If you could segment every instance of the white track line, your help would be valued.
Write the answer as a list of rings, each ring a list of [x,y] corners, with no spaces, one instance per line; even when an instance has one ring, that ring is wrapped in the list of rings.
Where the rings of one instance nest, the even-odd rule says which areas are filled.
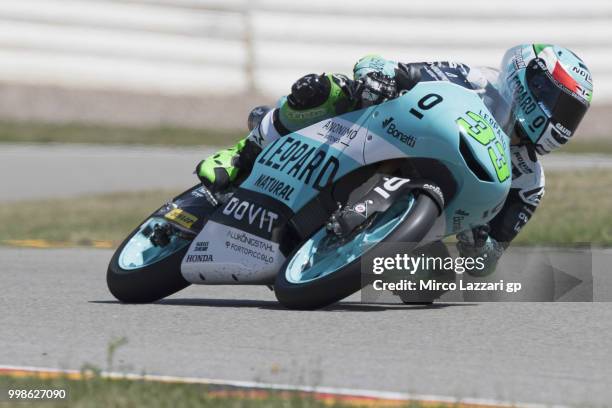
[[[238,387],[243,388],[288,391],[300,391],[351,397],[360,397],[404,401],[429,401],[452,404],[456,403],[503,407],[526,408],[569,408],[564,405],[557,405],[526,403],[519,403],[492,399],[474,398],[463,398],[459,399],[454,397],[433,395],[371,390],[317,386],[307,386],[267,383],[252,381],[226,380],[194,377],[188,377],[157,375],[146,375],[130,373],[106,372],[102,371],[99,375],[104,378],[115,379],[142,380],[172,383],[182,383]],[[64,374],[81,374],[80,370],[67,370],[51,368],[7,365],[0,365],[0,371],[21,371]]]

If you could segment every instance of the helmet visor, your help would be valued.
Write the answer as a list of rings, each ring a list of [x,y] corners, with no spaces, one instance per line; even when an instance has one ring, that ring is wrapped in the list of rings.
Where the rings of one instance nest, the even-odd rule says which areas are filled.
[[[546,66],[545,62],[540,58],[536,58],[529,63],[526,70],[526,81],[529,88],[540,106],[548,116],[554,125],[562,125],[561,131],[569,137],[574,133],[586,112],[589,105],[587,101],[580,98],[568,86],[576,87],[576,84],[565,84],[559,80],[555,79]],[[572,82],[572,78],[568,78],[568,82]]]

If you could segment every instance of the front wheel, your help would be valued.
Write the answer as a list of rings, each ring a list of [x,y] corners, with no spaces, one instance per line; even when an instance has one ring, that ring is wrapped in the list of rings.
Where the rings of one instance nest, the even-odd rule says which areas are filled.
[[[165,219],[158,217],[152,217],[135,230],[117,249],[110,262],[107,273],[107,285],[113,296],[123,303],[147,303],[155,301],[170,295],[190,285],[182,276],[180,270],[181,262],[189,247],[191,240],[179,234],[171,235],[165,245],[154,245],[150,238],[153,229],[170,225]]]
[[[275,287],[275,294],[280,303],[291,309],[316,309],[332,304],[358,291],[362,286],[360,266],[362,255],[386,242],[406,242],[406,251],[412,250],[426,235],[432,227],[439,213],[437,204],[426,194],[420,194],[416,197],[411,193],[398,200],[386,211],[378,215],[349,241],[340,242],[323,227],[304,243],[289,255],[276,278]]]

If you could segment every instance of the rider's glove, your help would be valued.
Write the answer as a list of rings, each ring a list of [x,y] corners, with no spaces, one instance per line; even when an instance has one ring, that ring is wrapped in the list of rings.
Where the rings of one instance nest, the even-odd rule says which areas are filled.
[[[398,96],[397,85],[395,79],[380,72],[374,71],[366,74],[359,79],[356,92],[356,96],[359,100],[361,108],[379,104],[387,100],[392,99]]]
[[[243,139],[234,146],[230,148],[222,150],[200,162],[197,166],[195,172],[202,183],[207,187],[216,191],[220,191],[226,188],[237,178],[239,171],[240,154],[244,147],[247,139]]]
[[[461,257],[481,258],[484,265],[482,271],[476,268],[465,271],[470,275],[476,277],[484,277],[493,273],[499,260],[503,253],[504,249],[503,245],[488,235],[489,231],[489,226],[480,226],[468,231],[463,231],[457,235],[457,248]]]

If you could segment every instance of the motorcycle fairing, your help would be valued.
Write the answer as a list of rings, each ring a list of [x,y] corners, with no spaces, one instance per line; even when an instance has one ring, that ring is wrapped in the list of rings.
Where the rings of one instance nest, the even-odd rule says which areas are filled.
[[[386,160],[401,158],[427,159],[441,163],[453,175],[456,191],[433,230],[431,239],[438,239],[461,230],[486,223],[499,211],[509,190],[511,179],[495,180],[496,165],[509,169],[509,148],[506,136],[476,93],[449,82],[426,82],[418,84],[409,92],[398,98],[370,108],[344,114],[318,123],[283,137],[266,147],[258,157],[249,176],[235,193],[236,199],[215,212],[191,245],[181,267],[184,277],[192,283],[270,283],[285,259],[279,248],[280,232],[292,216],[313,201],[327,186],[360,167]],[[483,120],[473,126],[492,128],[491,143],[499,146],[501,157],[495,164],[487,146],[466,131],[466,126],[459,123],[470,111]],[[197,257],[198,242],[208,242],[209,257]]]
[[[398,98],[377,106],[371,114],[364,150],[364,156],[366,164],[394,158],[410,157],[435,160],[447,168],[455,180],[456,191],[452,198],[447,201],[444,216],[434,228],[438,231],[431,239],[439,239],[466,229],[485,224],[499,212],[509,190],[512,176],[500,181],[497,176],[497,171],[489,152],[490,145],[499,145],[502,151],[499,158],[508,173],[510,168],[509,139],[495,120],[476,92],[452,83],[440,81],[419,83],[409,92]],[[463,118],[471,119],[467,112],[474,112],[485,120],[493,132],[493,139],[486,145],[468,134],[460,124]],[[442,101],[427,110],[424,102],[436,100],[432,95],[440,96]],[[435,174],[431,174],[432,180],[441,186],[445,180],[437,180]]]
[[[249,177],[241,184],[241,188],[267,195],[282,202],[296,212],[319,194],[321,190],[350,172],[364,165],[363,150],[367,129],[363,125],[372,109],[364,109],[325,120],[278,139],[264,149],[257,159]]]
[[[285,259],[279,248],[279,244],[234,227],[224,225],[214,221],[208,221],[202,231],[192,243],[181,264],[181,273],[186,280],[193,283],[208,284],[268,284],[272,283],[277,272]],[[202,253],[200,248],[204,248]]]
[[[182,193],[158,209],[152,216],[163,218],[177,227],[189,233],[195,234],[201,230],[205,222],[215,211],[218,205],[217,199],[213,195],[205,186],[197,186]]]
[[[510,175],[510,158],[508,138],[476,92],[450,82],[420,82],[403,96],[372,107],[325,120],[282,138],[266,148],[259,157],[251,175],[240,187],[278,199],[279,195],[267,188],[270,180],[289,186],[292,193],[281,198],[294,214],[317,196],[324,184],[336,181],[357,168],[381,161],[400,158],[417,158],[425,164],[427,159],[441,163],[449,172],[439,173],[445,177],[449,173],[453,175],[456,194],[446,203],[444,228],[440,230],[438,238],[489,222],[501,208],[511,184],[511,176],[500,181],[498,177],[499,165]],[[303,149],[302,143],[321,155],[322,178],[307,179],[305,170],[291,171],[300,160],[292,158],[291,152]],[[471,113],[483,119],[491,130],[493,139],[486,144],[467,133],[463,123],[467,120],[472,121]],[[496,165],[491,155],[491,145],[498,156]],[[446,180],[438,180],[430,174],[438,185],[448,184]],[[474,127],[486,125],[477,122]],[[322,179],[323,183],[315,182]]]
[[[285,258],[279,247],[280,236],[286,223],[291,217],[293,213],[286,205],[265,195],[239,188],[229,200],[218,208],[209,218],[204,227],[192,243],[182,263],[181,270],[184,277],[191,282],[212,284],[237,283],[264,283],[273,280],[276,272]],[[201,254],[204,247],[206,254]]]
[[[195,283],[267,283],[273,280],[284,259],[279,243],[286,225],[294,214],[315,198],[324,189],[341,177],[363,165],[363,148],[367,129],[361,126],[372,109],[364,109],[323,121],[277,140],[266,147],[259,155],[249,176],[226,204],[212,215],[190,247],[182,263],[181,270],[186,280]],[[197,257],[198,242],[207,242],[208,253],[213,257]],[[238,243],[236,237],[241,237],[242,241]]]

